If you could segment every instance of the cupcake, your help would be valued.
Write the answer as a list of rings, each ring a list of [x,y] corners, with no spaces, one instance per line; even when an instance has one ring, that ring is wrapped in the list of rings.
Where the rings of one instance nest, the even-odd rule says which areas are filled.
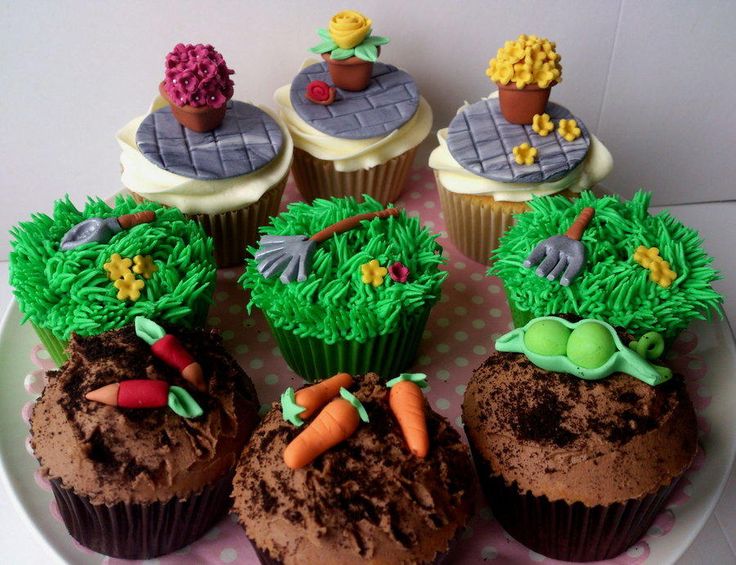
[[[475,103],[462,106],[448,128],[438,130],[439,146],[430,154],[429,165],[434,171],[449,238],[462,254],[480,263],[487,263],[501,236],[515,221],[515,215],[529,210],[528,202],[534,197],[560,194],[571,199],[584,189],[592,187],[610,173],[613,159],[605,146],[589,132],[581,120],[560,104],[548,102],[550,88],[561,80],[560,58],[553,43],[544,38],[522,35],[515,41],[508,41],[491,62],[487,73],[500,90]]]
[[[148,202],[140,204],[130,197],[117,197],[112,207],[100,199],[90,199],[81,212],[67,199],[55,201],[53,217],[35,213],[30,221],[21,223],[11,230],[10,281],[25,321],[30,321],[53,360],[60,366],[66,359],[65,347],[71,335],[87,336],[122,327],[140,314],[190,327],[204,324],[212,299],[216,277],[216,268],[212,253],[212,242],[197,223],[188,220],[179,210]]]
[[[376,59],[389,39],[372,34],[372,21],[356,11],[342,11],[331,18],[328,28],[317,30],[321,42],[311,49],[324,60],[308,60],[289,86],[280,87],[275,94],[275,100],[293,138],[295,144],[293,171],[298,190],[309,203],[316,198],[368,195],[384,204],[395,201],[403,190],[417,147],[429,134],[432,124],[432,111],[426,100],[420,96],[416,81],[406,72]]]
[[[644,536],[675,486],[695,458],[697,447],[696,417],[682,378],[651,360],[664,348],[661,336],[649,335],[645,343],[635,342],[630,350],[630,337],[597,320],[581,320],[574,323],[554,316],[535,320],[496,341],[497,352],[475,370],[465,392],[462,411],[465,428],[482,486],[496,518],[508,533],[535,552],[563,561],[595,561],[613,558]]]
[[[349,197],[292,204],[263,229],[258,248],[248,249],[255,256],[246,261],[246,269],[239,282],[250,292],[249,308],[255,306],[263,312],[285,359],[294,372],[307,380],[321,379],[342,371],[357,374],[373,371],[385,378],[391,378],[410,365],[415,357],[430,310],[440,298],[440,286],[448,274],[438,268],[444,261],[437,236],[421,226],[418,219],[394,208],[384,209],[380,203],[368,197],[361,203]]]
[[[258,421],[259,402],[253,384],[234,359],[227,354],[218,335],[212,330],[188,330],[173,326],[164,327],[139,317],[136,323],[92,337],[72,337],[69,361],[58,371],[49,372],[45,389],[34,407],[31,418],[31,443],[43,476],[50,481],[60,513],[70,534],[81,544],[102,554],[129,559],[143,559],[169,553],[196,540],[228,512],[234,467],[239,454]]]
[[[232,71],[221,56],[211,45],[179,45],[167,55],[164,80],[159,86],[160,95],[154,101],[147,115],[133,119],[118,132],[117,139],[121,148],[122,182],[138,199],[153,201],[177,208],[202,224],[209,235],[214,238],[217,263],[221,267],[241,265],[247,245],[255,243],[258,228],[277,212],[289,172],[293,146],[287,129],[281,120],[268,109],[232,99],[233,91]]]
[[[555,313],[564,313],[599,319],[624,328],[636,337],[652,330],[663,334],[669,344],[694,319],[707,319],[721,312],[722,298],[710,285],[721,276],[711,267],[712,258],[705,253],[699,235],[666,212],[651,216],[648,211],[651,195],[640,191],[628,202],[614,195],[597,198],[590,192],[585,192],[573,202],[561,196],[535,199],[529,203],[531,211],[519,216],[517,225],[507,232],[493,256],[494,262],[489,274],[502,278],[515,326],[522,326],[532,318]],[[560,250],[565,253],[565,261],[558,261]]]
[[[234,509],[262,563],[290,565],[304,563],[441,563],[452,550],[470,516],[474,479],[469,453],[456,431],[447,420],[430,409],[421,393],[411,395],[425,424],[427,450],[418,456],[399,423],[402,414],[393,392],[403,385],[410,388],[420,386],[423,375],[405,375],[389,390],[377,374],[367,374],[341,390],[317,395],[321,399],[301,413],[307,425],[293,411],[303,400],[301,394],[330,381],[286,395],[285,403],[275,403],[256,431],[241,457],[234,481]],[[312,460],[298,459],[296,447],[304,435],[330,433],[321,424],[337,413],[341,425],[352,417],[350,428],[340,430],[343,439],[319,454],[311,453]],[[349,382],[354,381],[349,375],[337,375]]]

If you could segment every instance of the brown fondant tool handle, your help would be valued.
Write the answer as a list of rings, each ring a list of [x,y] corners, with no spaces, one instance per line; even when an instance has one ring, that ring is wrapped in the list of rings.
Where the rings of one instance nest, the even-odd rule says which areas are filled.
[[[571,226],[566,232],[565,235],[571,239],[579,241],[584,231],[595,214],[595,209],[591,207],[585,207],[579,214]]]
[[[352,229],[359,225],[361,221],[376,218],[382,219],[398,215],[400,211],[398,208],[389,208],[379,211],[360,214],[349,217],[327,227],[313,235],[308,239],[320,243],[328,239],[332,236]]]
[[[149,223],[155,220],[155,212],[149,210],[147,211],[143,211],[131,214],[124,215],[117,218],[118,222],[123,229],[129,229],[137,225],[145,223]]]

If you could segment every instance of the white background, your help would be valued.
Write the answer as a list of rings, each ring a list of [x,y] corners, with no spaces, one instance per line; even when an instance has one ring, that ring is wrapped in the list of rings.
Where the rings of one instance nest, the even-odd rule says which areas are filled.
[[[464,100],[474,101],[493,90],[483,71],[499,45],[521,33],[536,33],[557,41],[564,68],[564,82],[553,89],[552,98],[570,108],[613,151],[615,171],[604,183],[609,190],[628,195],[641,186],[653,191],[655,202],[662,205],[734,200],[736,171],[736,2],[618,1],[595,2],[452,0],[299,1],[200,1],[0,1],[0,234],[35,211],[50,211],[52,200],[68,192],[78,204],[88,195],[108,195],[119,188],[119,151],[113,135],[126,121],[145,112],[161,79],[165,55],[176,42],[212,42],[236,71],[236,98],[271,105],[274,88],[287,83],[318,38],[315,33],[337,9],[358,8],[374,20],[375,33],[392,38],[381,59],[411,71],[435,111],[435,128],[445,127]],[[672,211],[705,234],[707,247],[728,279],[717,286],[727,294],[727,310],[734,321],[733,273],[736,257],[727,240],[736,238],[734,230],[727,227],[736,212],[736,202],[727,205],[677,206]],[[732,476],[721,504],[684,558],[683,563],[736,563],[736,474]],[[12,546],[17,562],[33,562],[43,555],[2,496],[0,503],[0,552]],[[7,263],[0,263],[0,311],[8,304]],[[0,237],[0,261],[6,259],[9,248],[6,234]],[[435,141],[431,136],[421,154],[424,160]]]
[[[90,194],[108,195],[119,188],[119,152],[113,134],[130,119],[145,112],[162,78],[165,54],[179,41],[213,43],[235,70],[236,98],[272,105],[273,90],[289,81],[318,38],[315,32],[335,11],[349,7],[361,10],[374,20],[374,33],[392,38],[381,58],[413,73],[435,112],[435,127],[445,127],[463,100],[474,101],[493,90],[483,71],[499,46],[520,33],[535,33],[556,40],[562,57],[564,81],[553,89],[552,98],[571,108],[612,151],[615,161],[614,172],[604,184],[608,189],[627,195],[642,186],[653,191],[658,204],[734,199],[736,116],[736,70],[736,2],[537,1],[361,0],[351,3],[320,0],[268,1],[38,1],[28,2],[0,0],[0,113],[0,230],[4,235],[11,226],[34,211],[50,211],[52,200],[68,192],[77,203]],[[6,258],[9,249],[7,237],[0,237],[0,258]],[[431,136],[422,158],[435,140]]]

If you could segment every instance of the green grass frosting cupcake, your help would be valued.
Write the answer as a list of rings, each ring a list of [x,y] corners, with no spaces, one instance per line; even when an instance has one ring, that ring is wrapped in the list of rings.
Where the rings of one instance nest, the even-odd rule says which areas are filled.
[[[436,235],[420,225],[419,219],[393,209],[384,210],[380,203],[366,196],[361,204],[352,198],[317,199],[311,204],[295,203],[261,229],[263,235],[257,248],[248,248],[253,258],[246,260],[246,269],[240,281],[251,294],[249,309],[254,305],[263,311],[287,362],[294,371],[307,380],[318,380],[342,371],[357,375],[372,371],[387,379],[397,375],[414,360],[430,310],[441,296],[440,287],[447,274],[438,268],[444,261]],[[334,230],[335,224],[360,214],[372,216],[349,227],[343,222]],[[296,259],[302,259],[301,267],[296,268]]]
[[[637,338],[650,331],[660,332],[670,342],[694,319],[707,319],[722,312],[722,298],[710,285],[721,277],[711,266],[712,258],[702,249],[702,240],[696,231],[685,226],[666,211],[652,216],[648,211],[651,194],[640,190],[628,202],[614,195],[597,198],[588,191],[572,202],[563,197],[536,198],[530,202],[531,211],[517,216],[517,224],[507,231],[493,255],[494,262],[488,274],[499,276],[503,281],[515,325],[521,327],[533,318],[558,313],[576,314],[588,318],[595,318],[623,328]],[[571,238],[565,236],[562,244],[558,238],[584,214],[587,207],[594,210],[582,227],[583,260],[578,275],[570,279],[569,286],[560,283],[564,266],[555,269],[553,263],[559,261],[559,253],[567,253]],[[540,242],[546,242],[545,254],[534,258],[531,253]],[[548,276],[541,276],[537,271],[551,271]],[[544,257],[550,257],[548,264],[544,265]]]
[[[64,349],[72,333],[82,336],[95,335],[131,323],[137,315],[191,327],[204,324],[217,277],[212,242],[197,223],[187,219],[179,210],[148,202],[139,204],[129,197],[117,197],[113,208],[100,199],[89,199],[83,211],[78,211],[68,198],[55,201],[53,216],[34,214],[30,222],[22,222],[11,230],[10,280],[25,320],[30,320],[53,359],[60,365],[66,360]]]

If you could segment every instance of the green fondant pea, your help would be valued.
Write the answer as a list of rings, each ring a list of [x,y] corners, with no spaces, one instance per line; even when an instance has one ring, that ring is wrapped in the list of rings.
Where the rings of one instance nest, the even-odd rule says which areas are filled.
[[[588,322],[580,325],[572,331],[567,342],[567,356],[570,361],[583,368],[590,369],[595,369],[605,364],[618,349],[609,330],[603,325],[593,322]]]
[[[540,320],[530,326],[524,335],[524,343],[529,350],[537,354],[550,356],[561,355],[565,355],[567,351],[567,345],[571,332],[569,328],[559,321],[555,320]]]

